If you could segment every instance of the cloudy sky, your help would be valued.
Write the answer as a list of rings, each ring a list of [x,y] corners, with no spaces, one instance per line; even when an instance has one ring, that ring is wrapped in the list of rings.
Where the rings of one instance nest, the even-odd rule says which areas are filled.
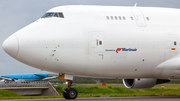
[[[180,10],[180,0],[0,0],[0,45],[2,46],[3,41],[9,36],[23,27],[31,23],[39,18],[48,10],[54,7],[64,5],[96,5],[125,6],[134,6],[135,3],[137,3],[137,6],[159,7],[164,7],[179,8]],[[25,73],[40,73],[41,71],[21,63],[12,58],[3,51],[2,47],[0,47],[0,75],[6,74]]]

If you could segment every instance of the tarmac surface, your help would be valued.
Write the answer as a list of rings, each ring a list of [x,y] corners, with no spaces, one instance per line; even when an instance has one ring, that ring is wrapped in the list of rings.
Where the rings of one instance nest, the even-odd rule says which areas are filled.
[[[23,99],[7,100],[0,100],[3,101],[105,101],[103,100],[108,101],[180,101],[180,96],[176,97],[104,97],[88,98],[78,98],[74,100],[67,100],[63,98],[46,99]]]

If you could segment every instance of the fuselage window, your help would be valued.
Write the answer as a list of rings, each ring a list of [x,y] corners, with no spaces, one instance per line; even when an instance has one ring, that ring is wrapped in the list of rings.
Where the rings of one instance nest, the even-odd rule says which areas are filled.
[[[177,43],[178,42],[174,41],[174,45],[177,45]]]
[[[117,20],[117,16],[115,16],[115,20]]]
[[[149,17],[147,17],[146,18],[149,22]]]
[[[105,17],[108,19],[106,20],[109,20],[109,16]]]
[[[123,15],[123,20],[127,20],[126,19]]]
[[[131,16],[131,20],[134,20],[133,16],[132,18]]]
[[[102,45],[102,41],[99,41],[99,45]]]
[[[122,19],[120,15],[119,18],[120,21]]]
[[[112,21],[113,20],[113,16],[111,16]]]

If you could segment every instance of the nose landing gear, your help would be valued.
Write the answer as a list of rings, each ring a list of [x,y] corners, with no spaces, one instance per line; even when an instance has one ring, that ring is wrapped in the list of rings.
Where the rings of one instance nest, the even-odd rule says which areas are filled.
[[[66,83],[66,86],[64,86],[62,90],[63,90],[63,97],[66,99],[76,99],[76,98],[78,95],[78,93],[76,89],[70,87],[73,85],[73,82],[68,80],[69,81],[64,82]],[[64,89],[67,85],[69,87],[67,88],[64,90]]]

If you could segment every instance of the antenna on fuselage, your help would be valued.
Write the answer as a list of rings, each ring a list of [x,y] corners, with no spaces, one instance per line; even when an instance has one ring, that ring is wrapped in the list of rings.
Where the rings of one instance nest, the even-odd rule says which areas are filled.
[[[138,6],[137,5],[137,3],[135,3],[134,7]]]

